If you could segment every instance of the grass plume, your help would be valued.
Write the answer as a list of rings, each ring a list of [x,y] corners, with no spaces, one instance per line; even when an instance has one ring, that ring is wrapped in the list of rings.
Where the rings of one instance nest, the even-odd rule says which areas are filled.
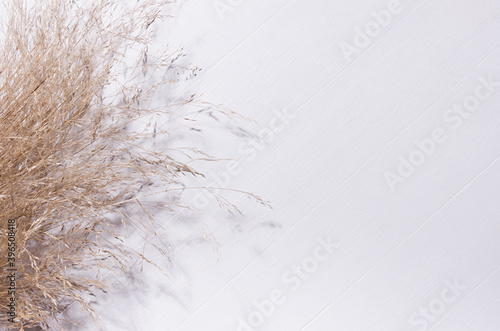
[[[68,303],[76,302],[93,314],[83,295],[105,289],[106,285],[97,278],[80,277],[78,271],[104,269],[115,271],[126,268],[127,259],[137,252],[123,244],[120,231],[113,219],[123,224],[134,222],[134,226],[155,233],[154,207],[172,210],[181,206],[172,192],[172,199],[154,203],[152,186],[161,188],[168,194],[168,187],[186,175],[202,175],[185,162],[175,158],[170,154],[141,147],[142,133],[131,129],[132,124],[151,115],[171,112],[171,107],[198,102],[194,96],[166,106],[151,108],[155,93],[167,80],[143,87],[137,84],[135,79],[160,71],[175,70],[178,55],[165,53],[153,59],[147,57],[146,46],[151,42],[150,25],[160,18],[169,1],[142,1],[129,7],[116,1],[81,1],[41,0],[29,6],[18,1],[8,0],[6,4],[7,21],[2,30],[0,50],[0,264],[0,312],[8,311],[6,278],[7,260],[7,220],[16,219],[17,316],[15,325],[7,321],[8,315],[0,314],[0,323],[5,326],[24,328],[34,326],[48,327],[47,321],[61,312]],[[200,150],[182,150],[182,155],[190,159],[212,159]],[[133,203],[142,210],[141,218],[134,218],[125,207]],[[155,127],[154,134],[168,134]]]

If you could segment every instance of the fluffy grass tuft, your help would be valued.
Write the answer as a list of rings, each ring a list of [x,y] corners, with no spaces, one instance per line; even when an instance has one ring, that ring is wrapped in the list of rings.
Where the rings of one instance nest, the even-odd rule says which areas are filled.
[[[124,270],[131,255],[141,255],[123,244],[119,224],[130,224],[154,234],[155,227],[154,208],[170,210],[183,207],[176,198],[175,189],[167,190],[186,175],[201,175],[185,161],[198,158],[212,159],[199,150],[181,150],[181,161],[166,151],[149,150],[141,146],[143,134],[131,128],[133,124],[155,114],[171,113],[171,107],[197,102],[194,97],[153,109],[151,101],[162,82],[140,88],[136,79],[162,71],[175,70],[177,56],[165,54],[153,59],[147,57],[146,47],[150,42],[150,25],[161,17],[169,1],[143,1],[129,8],[116,1],[81,1],[41,0],[30,6],[11,0],[6,7],[8,18],[2,32],[0,50],[0,275],[0,323],[4,326],[22,328],[37,326],[48,328],[47,322],[62,311],[69,304],[77,302],[90,313],[94,314],[84,297],[105,289],[106,285],[97,277],[81,277],[80,270]],[[16,219],[16,323],[7,322],[8,298],[7,223],[8,219]],[[155,191],[150,187],[161,188],[162,194],[171,195],[171,199],[155,200],[151,198]],[[132,203],[143,211],[135,216],[127,211]],[[155,128],[154,135],[167,133]]]

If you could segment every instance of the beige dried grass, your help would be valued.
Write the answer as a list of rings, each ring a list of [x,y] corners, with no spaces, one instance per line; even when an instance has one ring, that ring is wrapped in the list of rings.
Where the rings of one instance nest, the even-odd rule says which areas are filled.
[[[149,25],[158,18],[169,1],[146,1],[127,9],[116,1],[84,1],[42,0],[31,6],[23,5],[18,1],[8,1],[7,11],[9,15],[0,49],[0,269],[0,311],[7,311],[7,225],[9,219],[16,219],[17,316],[15,324],[8,322],[9,315],[0,314],[0,324],[10,327],[25,328],[38,325],[48,329],[47,322],[62,311],[68,303],[76,302],[96,317],[84,297],[107,287],[99,278],[80,277],[78,271],[104,269],[115,271],[127,269],[127,259],[137,252],[122,243],[122,234],[114,219],[124,224],[130,223],[154,234],[156,227],[153,214],[156,208],[171,210],[190,207],[179,203],[172,189],[172,200],[158,202],[150,197],[156,192],[148,186],[168,187],[184,175],[201,175],[184,161],[178,161],[170,153],[147,150],[141,146],[142,133],[130,130],[131,123],[154,114],[171,112],[169,107],[196,102],[194,97],[159,108],[144,107],[164,82],[159,82],[142,91],[134,81],[137,76],[174,67],[176,56],[165,54],[151,61],[142,50],[150,43]],[[196,158],[212,159],[199,150],[181,150],[183,157],[192,160]],[[134,217],[125,206],[135,204],[143,208],[140,217]],[[127,81],[122,81],[124,67],[129,68]],[[130,54],[138,61],[130,63]],[[156,129],[154,134],[167,134]],[[224,201],[225,207],[234,207]]]

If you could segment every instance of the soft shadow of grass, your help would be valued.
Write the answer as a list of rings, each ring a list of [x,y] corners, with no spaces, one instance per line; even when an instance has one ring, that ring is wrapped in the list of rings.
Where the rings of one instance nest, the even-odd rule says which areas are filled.
[[[193,160],[213,160],[199,150],[176,150],[177,154],[144,148],[141,143],[147,133],[131,129],[132,124],[156,114],[172,114],[173,110],[187,104],[207,105],[194,96],[160,107],[152,107],[150,102],[158,89],[169,81],[140,85],[137,78],[174,68],[179,55],[167,53],[148,58],[147,47],[151,37],[148,29],[154,21],[161,18],[169,1],[143,1],[127,8],[116,1],[82,1],[42,0],[28,8],[18,1],[7,1],[8,20],[4,27],[3,43],[0,47],[0,229],[0,274],[2,281],[0,288],[0,322],[6,326],[15,326],[25,330],[39,326],[48,328],[47,321],[56,316],[70,304],[77,303],[98,321],[97,317],[85,298],[97,292],[106,290],[107,285],[99,275],[103,271],[126,272],[129,262],[136,256],[155,264],[124,243],[124,226],[145,234],[156,235],[157,224],[154,214],[156,210],[173,210],[190,207],[178,200],[179,189],[167,189],[181,182],[184,176],[203,176],[191,166]],[[16,324],[7,322],[7,258],[7,223],[8,219],[16,219]],[[168,136],[167,132],[155,127],[152,134]],[[231,117],[236,113],[219,108],[219,112]],[[250,195],[262,204],[268,203],[254,195]],[[130,213],[132,205],[141,212]],[[159,193],[165,198],[156,199]],[[155,247],[165,254],[161,247]]]

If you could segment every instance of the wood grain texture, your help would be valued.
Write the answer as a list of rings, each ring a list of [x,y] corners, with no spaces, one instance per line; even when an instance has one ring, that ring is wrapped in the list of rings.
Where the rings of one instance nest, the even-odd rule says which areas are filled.
[[[230,177],[229,186],[255,192],[274,203],[272,211],[238,200],[247,216],[239,219],[221,214],[216,208],[203,211],[209,228],[220,243],[220,261],[209,245],[176,245],[171,282],[150,271],[143,280],[150,284],[144,294],[139,289],[121,297],[101,299],[107,330],[308,330],[312,331],[345,330],[500,330],[500,159],[500,85],[500,33],[500,4],[496,1],[361,0],[267,1],[192,1],[181,8],[168,33],[172,43],[184,44],[193,61],[204,69],[195,83],[189,87],[260,122],[261,127],[243,127],[248,135],[214,134],[213,154],[239,160],[240,173]],[[282,124],[279,131],[260,139],[255,150],[246,151],[244,143],[272,124]],[[347,59],[343,54],[341,43],[355,44],[358,37],[367,44]],[[400,177],[393,191],[384,174],[388,172]],[[329,252],[320,243],[329,239],[341,245]],[[160,27],[157,42],[167,41],[166,26]],[[358,32],[377,25],[371,36],[359,37]],[[224,164],[211,167],[213,175],[225,170]],[[433,131],[437,130],[443,139],[436,143]],[[223,15],[214,7],[218,3],[224,7]],[[388,17],[392,5],[398,8]],[[414,169],[405,171],[404,162]],[[283,109],[290,116],[283,119]]]

